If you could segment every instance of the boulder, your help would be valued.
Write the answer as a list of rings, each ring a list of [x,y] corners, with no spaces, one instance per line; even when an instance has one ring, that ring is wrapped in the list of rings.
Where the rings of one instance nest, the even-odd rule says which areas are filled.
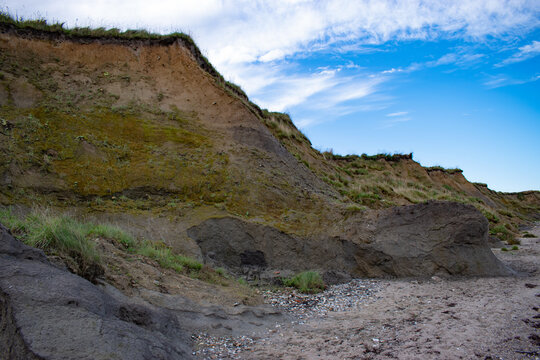
[[[352,230],[341,236],[330,236],[322,234],[306,238],[288,234],[268,226],[246,222],[236,218],[229,217],[209,219],[187,230],[188,235],[198,243],[206,263],[219,267],[225,267],[231,272],[259,280],[262,275],[268,280],[268,274],[286,274],[306,270],[319,270],[330,283],[344,282],[351,277],[419,277],[437,275],[489,276],[508,275],[512,273],[493,254],[488,243],[488,222],[480,212],[472,206],[459,203],[431,201],[421,204],[391,208],[356,220]]]
[[[330,237],[326,236],[307,239],[297,236],[285,233],[269,226],[251,223],[232,217],[210,218],[196,226],[189,228],[187,234],[199,244],[205,262],[216,267],[226,267],[230,272],[240,275],[244,275],[250,279],[260,279],[262,275],[276,273],[277,278],[291,271],[300,271],[310,269],[327,269],[350,272],[355,265],[355,259],[356,245],[349,241],[336,237]]]
[[[378,219],[375,223],[375,232],[369,246],[376,254],[385,254],[378,260],[376,274],[382,273],[400,277],[442,275],[485,276],[511,275],[512,271],[499,261],[491,251],[488,241],[488,221],[476,208],[470,205],[452,202],[429,201],[421,204],[391,208],[378,214]]]
[[[191,345],[190,334],[172,312],[148,305],[112,296],[83,278],[53,266],[41,251],[26,246],[12,236],[7,229],[0,225],[0,347],[3,359],[185,359],[191,358]]]

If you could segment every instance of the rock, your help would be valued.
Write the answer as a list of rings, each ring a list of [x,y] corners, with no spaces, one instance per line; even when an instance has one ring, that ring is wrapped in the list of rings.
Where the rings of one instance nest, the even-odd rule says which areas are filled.
[[[83,278],[53,266],[41,251],[28,247],[14,238],[7,229],[0,225],[0,347],[3,359],[167,359],[186,359],[191,357],[191,343],[188,333],[172,312],[112,296]]]
[[[498,237],[491,235],[489,235],[488,238],[488,243],[491,248],[501,248],[505,246],[505,245]]]
[[[333,285],[346,283],[351,281],[352,279],[351,275],[345,272],[334,270],[328,270],[322,274],[322,278],[325,284],[328,285]]]
[[[492,276],[509,275],[513,272],[502,264],[491,251],[487,241],[488,233],[488,222],[480,212],[472,206],[459,203],[430,201],[422,204],[391,208],[381,213],[375,227],[374,239],[369,245],[373,250],[384,255],[378,264],[378,268],[386,274],[398,276],[427,276],[440,274],[474,276]]]
[[[247,275],[260,279],[262,273],[268,274],[269,269],[281,270],[280,276],[288,270],[297,271],[312,269],[317,270],[334,270],[348,272],[356,265],[354,254],[357,246],[351,242],[340,238],[323,236],[316,238],[306,239],[288,234],[271,227],[247,222],[236,218],[226,217],[209,219],[198,225],[188,229],[188,236],[195,240],[200,248],[206,263],[216,267],[226,267],[231,273]]]
[[[281,274],[292,271],[319,270],[330,284],[346,282],[351,277],[383,277],[387,276],[408,277],[425,277],[437,275],[491,276],[508,275],[513,272],[506,267],[492,254],[487,240],[488,232],[488,223],[484,216],[472,206],[458,203],[433,201],[422,204],[398,207],[381,211],[374,217],[359,218],[347,234],[330,237],[323,234],[309,238],[303,238],[288,234],[268,226],[250,223],[231,217],[209,219],[198,225],[188,229],[188,235],[197,242],[206,262],[214,266],[223,266],[233,273],[242,274],[251,279],[274,281],[268,275],[277,271]]]

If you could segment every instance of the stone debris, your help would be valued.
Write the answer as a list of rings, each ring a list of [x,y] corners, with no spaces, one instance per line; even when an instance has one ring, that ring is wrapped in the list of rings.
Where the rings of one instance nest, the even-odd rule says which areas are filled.
[[[373,299],[382,286],[379,280],[355,279],[347,283],[330,286],[323,292],[315,294],[304,294],[289,288],[261,291],[264,302],[292,315],[291,325],[302,324],[309,318],[326,317],[331,312],[345,312],[359,309],[366,301]],[[192,353],[196,358],[205,359],[233,359],[238,358],[241,352],[248,351],[255,341],[267,341],[263,338],[256,339],[245,336],[237,337],[216,337],[205,334],[200,334],[192,336],[196,346],[196,351]],[[269,329],[268,334],[279,332],[286,324],[277,324],[274,329]]]
[[[359,308],[364,302],[380,290],[380,282],[376,280],[355,279],[347,283],[331,286],[323,292],[315,294],[306,294],[300,293],[295,290],[286,289],[262,291],[266,303],[292,314],[297,317],[299,322],[310,317],[324,317],[330,312],[339,312],[355,310]]]
[[[207,359],[234,359],[237,354],[245,350],[249,350],[249,346],[254,343],[254,339],[244,336],[233,338],[211,336],[207,334],[200,334],[191,336],[196,345],[195,348],[198,349],[192,353],[196,358]]]

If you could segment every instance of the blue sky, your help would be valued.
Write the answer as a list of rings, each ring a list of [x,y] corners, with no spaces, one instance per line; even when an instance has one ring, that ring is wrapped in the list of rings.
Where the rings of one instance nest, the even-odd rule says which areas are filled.
[[[391,152],[414,153],[414,158],[425,166],[461,167],[468,180],[487,183],[493,190],[504,191],[540,190],[540,2],[536,0],[457,0],[453,1],[341,0],[315,1],[296,0],[268,1],[245,0],[179,1],[165,0],[158,3],[136,0],[125,1],[83,0],[68,2],[56,0],[24,1],[0,1],[0,6],[12,14],[28,18],[43,17],[72,26],[97,26],[126,28],[143,28],[162,33],[182,31],[190,34],[217,69],[228,79],[242,86],[253,101],[267,109],[288,112],[296,124],[311,140],[316,148],[342,154]]]

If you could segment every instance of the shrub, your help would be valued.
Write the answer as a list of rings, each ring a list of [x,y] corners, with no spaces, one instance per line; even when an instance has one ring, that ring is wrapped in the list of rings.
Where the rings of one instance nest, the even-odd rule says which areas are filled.
[[[306,271],[298,274],[292,277],[287,279],[283,279],[283,285],[296,288],[301,292],[306,293],[315,293],[323,291],[326,287],[319,273],[314,271]]]
[[[522,237],[525,238],[536,238],[536,235],[535,235],[527,232],[523,234]]]

